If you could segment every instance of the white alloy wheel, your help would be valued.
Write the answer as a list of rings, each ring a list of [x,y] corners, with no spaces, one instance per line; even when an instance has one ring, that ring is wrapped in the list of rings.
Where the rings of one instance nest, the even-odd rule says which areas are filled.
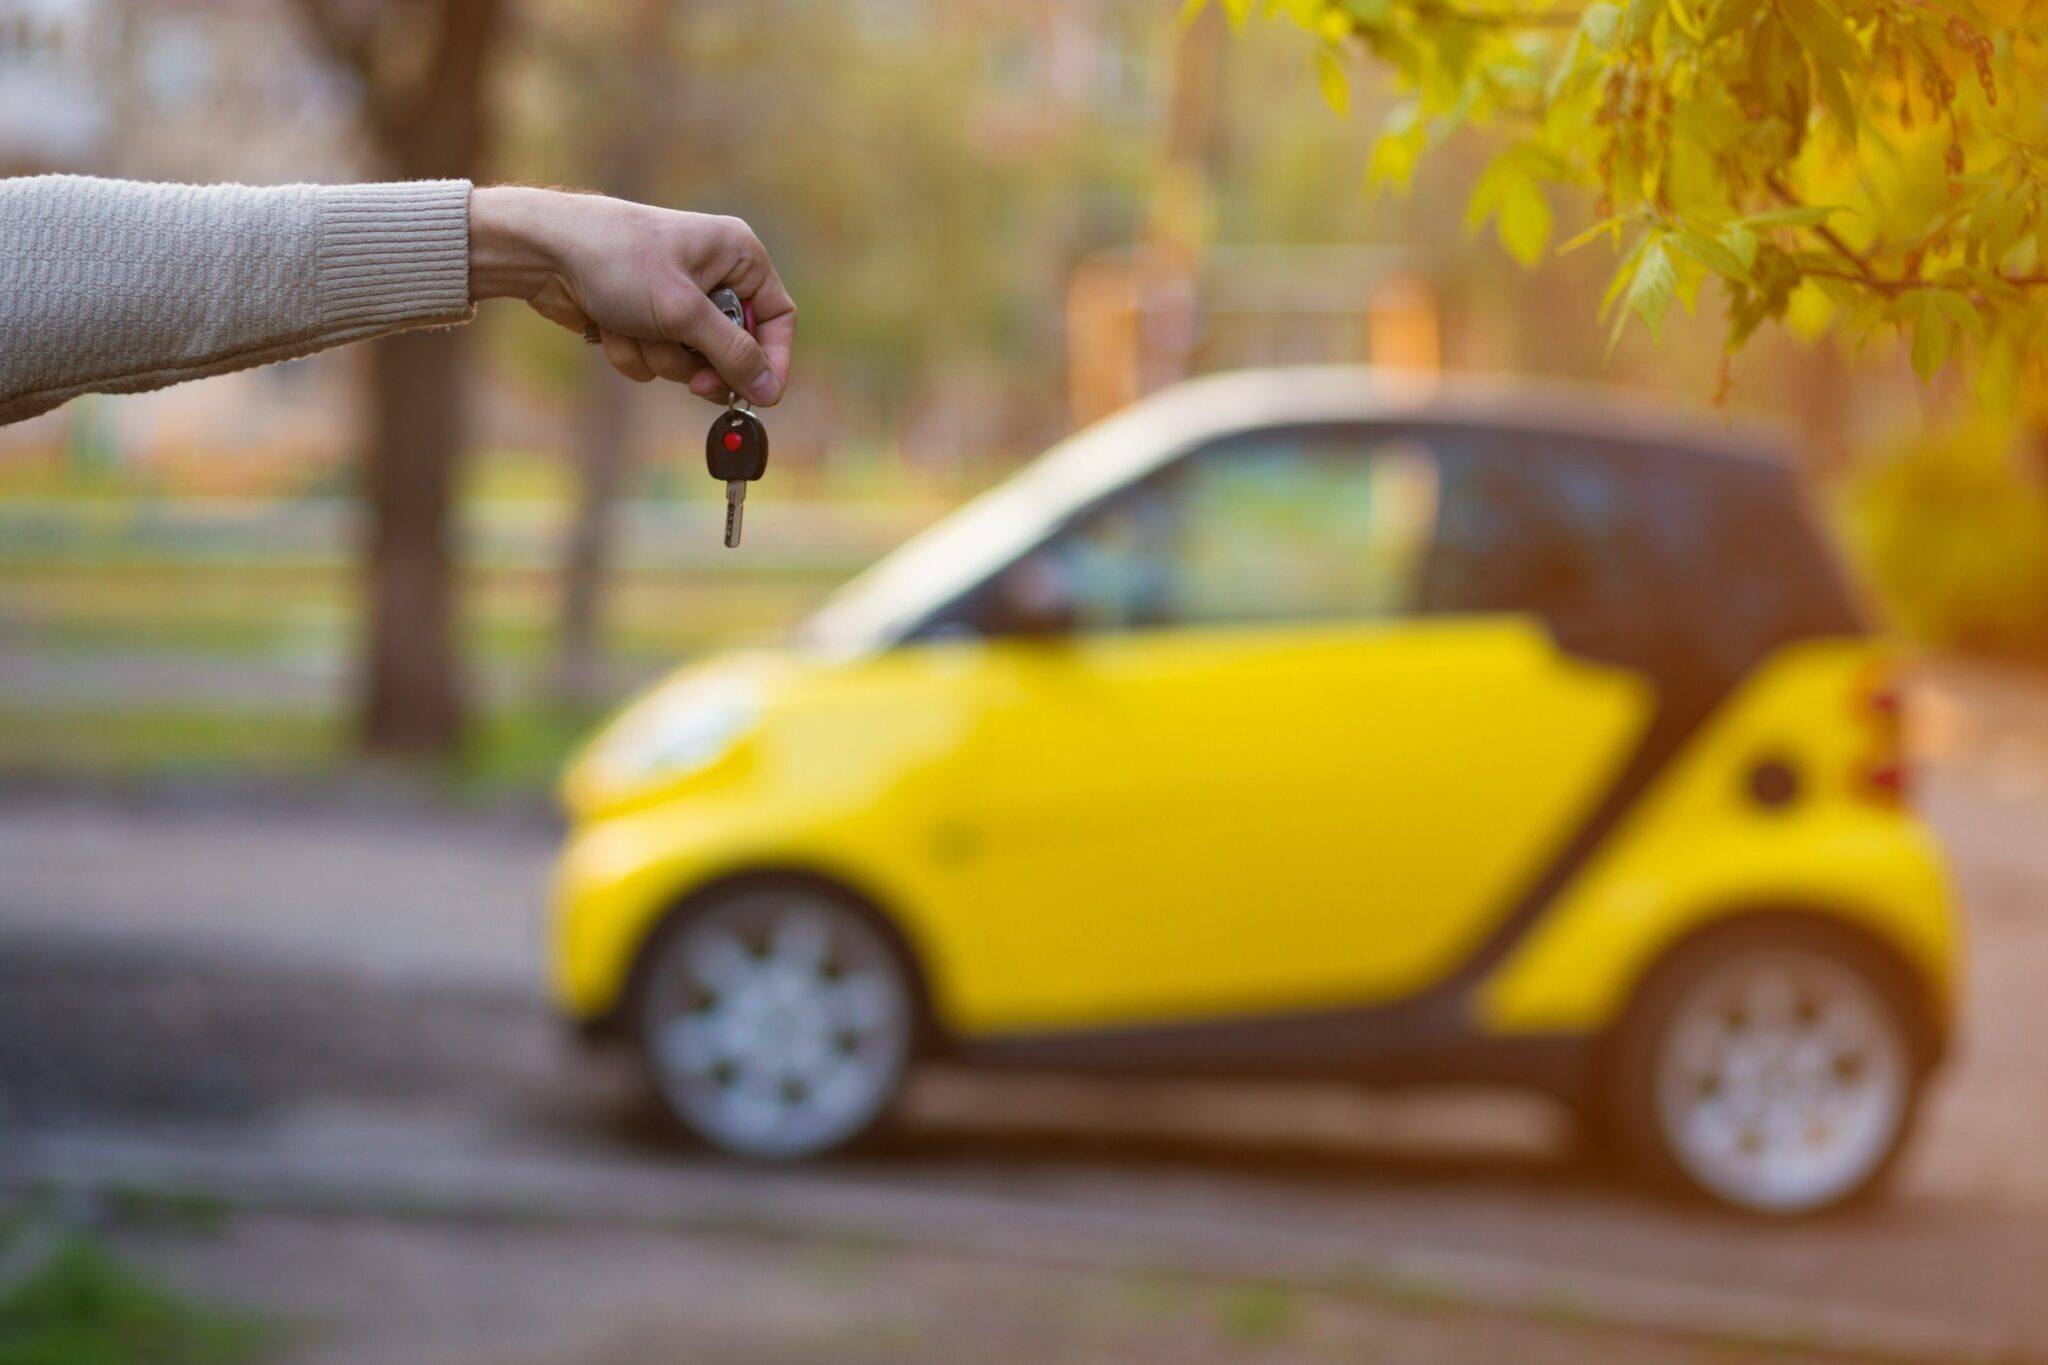
[[[1704,1191],[1739,1209],[1781,1215],[1813,1211],[1852,1197],[1881,1170],[1904,1135],[1915,1092],[1912,1050],[1894,1002],[1862,972],[1832,954],[1803,946],[1755,944],[1718,958],[1683,984],[1664,1019],[1652,1058],[1656,1128],[1671,1162]]]
[[[871,921],[828,893],[794,884],[766,884],[736,892],[702,908],[665,937],[649,967],[641,1000],[641,1037],[650,1078],[671,1112],[695,1133],[726,1151],[756,1159],[796,1159],[822,1153],[859,1137],[879,1118],[903,1080],[914,1026],[912,1005],[900,958]]]

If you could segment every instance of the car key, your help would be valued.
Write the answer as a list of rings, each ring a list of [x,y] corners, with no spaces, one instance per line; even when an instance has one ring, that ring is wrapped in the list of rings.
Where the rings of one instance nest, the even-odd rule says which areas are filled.
[[[729,398],[727,411],[714,421],[706,441],[707,467],[712,476],[726,483],[726,512],[724,542],[727,548],[736,548],[741,542],[746,484],[761,478],[767,466],[769,446],[765,426],[736,393]],[[723,287],[712,292],[710,301],[734,324],[752,332],[751,307],[731,289]]]
[[[756,415],[747,409],[737,406],[720,415],[707,436],[706,449],[707,468],[712,476],[726,482],[725,546],[735,549],[740,543],[747,482],[761,479],[768,462],[768,440],[765,428]]]
[[[752,333],[751,305],[742,300],[731,287],[720,287],[710,294],[710,300],[729,321]]]

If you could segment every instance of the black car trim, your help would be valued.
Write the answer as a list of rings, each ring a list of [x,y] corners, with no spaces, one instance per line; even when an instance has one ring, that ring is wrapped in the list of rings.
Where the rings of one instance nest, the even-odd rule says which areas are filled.
[[[1591,1098],[1599,1040],[1592,1034],[1550,1033],[1508,1036],[1481,1036],[1434,1001],[1416,1001],[1364,1010],[1335,1010],[1133,1029],[985,1038],[958,1045],[951,1055],[974,1066],[1054,1072],[1135,1074],[1153,1078],[1238,1080],[1251,1079],[1337,1080],[1389,1087],[1433,1085],[1501,1085],[1547,1093],[1571,1104]]]

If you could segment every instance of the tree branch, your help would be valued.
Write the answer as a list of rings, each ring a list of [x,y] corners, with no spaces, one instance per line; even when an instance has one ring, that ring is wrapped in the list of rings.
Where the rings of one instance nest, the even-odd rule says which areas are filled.
[[[1867,256],[1854,250],[1831,228],[1823,223],[1811,225],[1811,230],[1848,263],[1849,268],[1838,272],[1810,266],[1804,274],[1839,279],[1864,286],[1890,297],[1921,289],[1950,287],[1918,278],[1888,278],[1877,273]],[[2048,287],[2048,274],[2008,275],[1991,272],[2002,284],[2020,288]],[[1805,207],[1804,203],[1784,185],[1775,171],[1766,176],[1766,184],[1787,207]]]
[[[1832,249],[1849,263],[1856,273],[1852,278],[1875,279],[1866,258],[1852,248],[1831,228],[1824,222],[1813,225],[1813,230]],[[1766,175],[1765,183],[1786,207],[1803,208],[1807,205],[1784,184],[1777,171],[1773,170]]]
[[[1552,9],[1527,12],[1474,10],[1440,0],[1414,0],[1412,10],[1418,18],[1459,23],[1479,27],[1516,28],[1574,28],[1581,22],[1582,11],[1570,9]]]
[[[1807,266],[1803,271],[1805,275],[1839,279],[1862,286],[1889,297],[1893,297],[1918,290],[1956,288],[1937,281],[1921,279],[1887,278],[1868,271],[1856,272]],[[2048,288],[2048,273],[2026,275],[1993,274],[1993,278],[2003,285],[2020,288]]]

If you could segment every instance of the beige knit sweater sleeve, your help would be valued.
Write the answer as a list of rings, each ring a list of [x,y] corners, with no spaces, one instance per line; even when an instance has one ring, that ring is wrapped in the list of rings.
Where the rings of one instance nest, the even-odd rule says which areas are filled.
[[[404,328],[464,321],[473,313],[468,280],[468,181],[262,188],[141,183],[66,176],[0,179],[0,425],[35,415],[85,392],[132,392],[296,356]]]

